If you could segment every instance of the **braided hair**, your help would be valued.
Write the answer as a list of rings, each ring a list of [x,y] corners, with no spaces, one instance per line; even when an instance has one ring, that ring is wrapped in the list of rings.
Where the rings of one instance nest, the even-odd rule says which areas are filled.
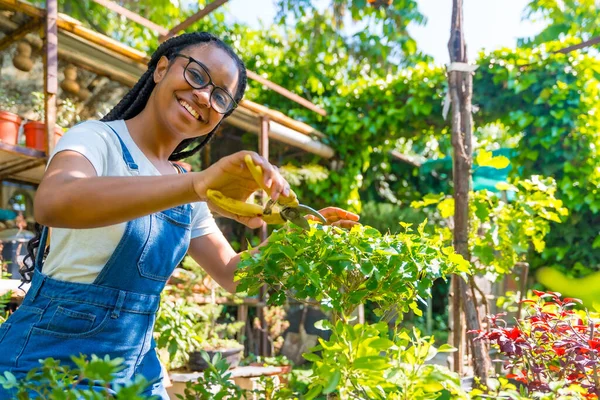
[[[238,83],[233,98],[236,104],[240,102],[244,94],[247,84],[247,77],[245,65],[233,49],[216,36],[206,32],[193,32],[170,38],[161,44],[153,54],[148,64],[148,69],[133,87],[113,109],[100,120],[109,121],[132,118],[139,114],[145,107],[156,84],[153,77],[159,60],[164,56],[171,62],[176,54],[188,47],[203,44],[212,44],[225,51],[236,63],[238,67]],[[170,161],[177,161],[191,156],[201,150],[211,139],[219,127],[220,121],[215,128],[205,136],[183,140],[169,157]],[[31,281],[35,268],[35,253],[40,244],[40,239],[43,226],[35,223],[36,236],[28,242],[27,248],[28,252],[19,271],[21,275],[22,282],[26,283]],[[229,116],[233,111],[233,109],[224,115],[221,121]],[[44,252],[44,257],[48,254],[49,248]],[[185,149],[195,144],[189,151]]]

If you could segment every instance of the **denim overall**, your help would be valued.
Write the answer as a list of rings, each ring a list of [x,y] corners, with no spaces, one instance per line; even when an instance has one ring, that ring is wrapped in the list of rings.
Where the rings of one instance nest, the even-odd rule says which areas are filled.
[[[93,283],[89,284],[60,281],[49,277],[42,272],[42,261],[47,235],[47,228],[43,231],[35,263],[35,271],[30,288],[22,303],[0,328],[0,375],[6,370],[21,378],[31,369],[40,366],[38,360],[50,357],[60,361],[62,365],[73,365],[69,356],[83,354],[124,358],[124,369],[116,375],[115,384],[142,374],[151,384],[146,394],[169,400],[168,396],[162,384],[162,373],[152,338],[155,315],[159,307],[160,295],[168,278],[187,252],[191,233],[191,206],[187,204],[129,221],[126,225],[125,233],[114,252]],[[115,131],[121,145],[124,161],[132,171],[137,172],[138,168],[126,146]],[[0,399],[14,398],[0,387]]]

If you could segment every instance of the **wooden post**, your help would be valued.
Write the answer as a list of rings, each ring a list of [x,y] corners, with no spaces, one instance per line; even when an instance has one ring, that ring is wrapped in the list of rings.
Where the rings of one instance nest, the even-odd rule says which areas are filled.
[[[461,254],[466,260],[470,260],[470,254],[468,241],[470,228],[469,217],[469,197],[471,177],[472,155],[472,73],[466,68],[459,70],[453,67],[455,63],[467,64],[466,46],[463,29],[463,0],[453,0],[453,7],[450,39],[448,43],[451,65],[448,72],[449,88],[452,110],[453,181],[454,185],[455,212],[454,219],[454,247],[457,253]],[[459,330],[462,326],[456,316],[461,314],[460,302],[464,311],[468,330],[479,330],[481,325],[477,309],[477,299],[473,288],[474,282],[471,278],[468,283],[459,277],[454,275],[452,282],[453,301],[454,339],[455,344],[461,336]],[[470,336],[469,341],[472,352],[475,376],[480,378],[480,385],[487,385],[489,366],[489,357],[482,341],[474,342]],[[456,361],[462,365],[462,359]],[[455,365],[455,369],[460,367]]]
[[[54,145],[55,130],[57,106],[56,99],[58,84],[58,42],[57,29],[58,7],[57,0],[46,0],[46,10],[44,46],[44,82],[45,104],[45,121],[47,142],[46,145],[46,155],[49,156],[53,149]]]
[[[268,328],[265,319],[265,306],[258,306],[257,311],[262,329],[260,333],[260,353],[264,356],[270,356],[271,350],[269,343],[268,332]],[[268,116],[261,116],[261,129],[259,139],[259,154],[263,157],[268,160],[269,156],[269,136],[270,124]],[[261,242],[265,241],[268,236],[267,226],[265,225],[260,228],[260,238]],[[260,303],[266,303],[267,289],[266,285],[261,288],[260,295]],[[264,198],[268,196],[268,193],[263,193],[263,203],[265,205]]]

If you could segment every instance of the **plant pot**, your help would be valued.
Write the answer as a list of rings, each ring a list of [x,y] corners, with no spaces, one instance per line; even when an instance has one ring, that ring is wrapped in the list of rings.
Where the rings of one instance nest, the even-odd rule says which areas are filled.
[[[46,130],[45,123],[40,122],[36,121],[29,121],[24,126],[24,131],[26,142],[26,146],[40,151],[46,151]],[[55,144],[62,136],[64,132],[61,127],[55,126]]]
[[[225,359],[229,365],[231,369],[237,367],[239,364],[243,355],[243,347],[231,349],[213,350],[205,350],[211,360],[216,353],[221,353],[223,359]],[[201,351],[194,351],[189,353],[189,359],[188,366],[191,371],[202,371],[208,368],[208,365],[201,355]]]
[[[22,120],[17,114],[5,111],[0,111],[0,140],[5,143],[13,145],[17,145],[18,133]]]

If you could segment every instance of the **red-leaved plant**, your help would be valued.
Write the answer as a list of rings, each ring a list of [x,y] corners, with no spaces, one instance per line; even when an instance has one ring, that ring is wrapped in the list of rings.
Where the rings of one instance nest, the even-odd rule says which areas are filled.
[[[571,298],[561,299],[560,293],[533,291],[538,296],[536,300],[527,299],[523,301],[527,316],[517,320],[515,326],[510,326],[501,317],[507,313],[488,316],[489,326],[485,329],[468,332],[479,335],[474,340],[487,340],[505,356],[504,367],[511,372],[506,376],[520,382],[531,392],[550,392],[562,387],[566,387],[576,384],[587,390],[587,398],[597,398],[600,393],[600,379],[598,371],[598,361],[600,345],[599,321],[593,319],[587,311],[573,311],[573,306],[582,301]]]

